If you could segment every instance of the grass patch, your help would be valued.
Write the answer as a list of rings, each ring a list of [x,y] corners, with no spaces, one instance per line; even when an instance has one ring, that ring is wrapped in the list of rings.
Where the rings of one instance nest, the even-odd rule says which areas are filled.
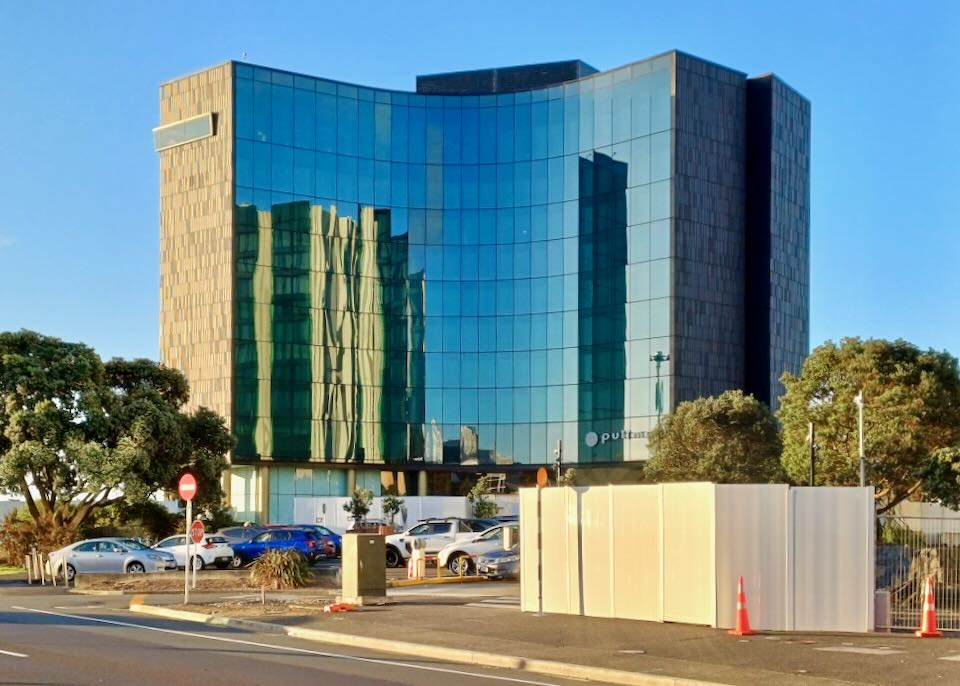
[[[0,575],[14,574],[24,572],[23,568],[6,565],[0,565]]]

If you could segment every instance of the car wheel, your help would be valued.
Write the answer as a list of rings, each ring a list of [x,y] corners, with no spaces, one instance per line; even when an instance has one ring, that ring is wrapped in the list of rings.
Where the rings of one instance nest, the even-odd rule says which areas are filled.
[[[134,561],[134,562],[129,563],[126,569],[126,573],[136,574],[145,573],[145,568],[143,564],[139,562]]]
[[[194,569],[199,570],[203,570],[205,567],[205,563],[203,559],[199,556],[193,556],[193,565]]]
[[[239,555],[235,555],[231,562],[231,566],[235,569],[240,569],[243,565],[243,560]]]
[[[469,556],[462,553],[454,553],[448,562],[448,570],[455,575],[467,574],[469,569]],[[463,566],[463,570],[461,573],[461,566]]]
[[[66,568],[66,580],[70,582],[75,581],[76,571],[73,565],[67,563]]]
[[[393,568],[401,566],[403,558],[397,549],[392,546],[387,546],[385,558],[387,568],[388,567]]]

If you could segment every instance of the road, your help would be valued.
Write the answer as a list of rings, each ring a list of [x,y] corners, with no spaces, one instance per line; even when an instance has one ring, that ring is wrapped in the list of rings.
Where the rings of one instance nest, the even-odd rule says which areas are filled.
[[[258,684],[399,684],[412,685],[454,681],[466,685],[553,684],[562,685],[575,683],[502,670],[493,670],[354,649],[346,649],[270,635],[151,618],[127,612],[122,598],[106,599],[41,593],[0,596],[0,684],[47,685],[126,684],[151,685],[194,684],[240,686]]]

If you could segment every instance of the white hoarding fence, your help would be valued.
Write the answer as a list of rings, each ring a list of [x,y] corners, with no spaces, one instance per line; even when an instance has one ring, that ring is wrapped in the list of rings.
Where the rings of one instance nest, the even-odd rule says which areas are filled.
[[[784,485],[718,485],[706,483],[544,489],[542,496],[543,607],[545,612],[693,623],[729,628],[735,625],[737,577],[744,576],[753,627],[771,630],[867,631],[873,628],[874,566],[872,488],[790,488]],[[540,603],[537,591],[536,490],[523,488],[520,497],[521,521],[521,601],[524,611],[536,611]]]

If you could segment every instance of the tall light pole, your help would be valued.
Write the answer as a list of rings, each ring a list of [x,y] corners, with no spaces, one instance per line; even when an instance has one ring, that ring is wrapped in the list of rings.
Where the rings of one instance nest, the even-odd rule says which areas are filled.
[[[861,487],[865,487],[866,483],[866,472],[864,442],[864,398],[862,388],[854,398],[854,402],[858,408],[859,449],[859,478]]]
[[[658,350],[655,355],[650,355],[650,361],[655,362],[656,365],[655,406],[657,411],[658,425],[662,414],[663,404],[663,395],[660,377],[660,369],[663,362],[671,360],[669,354],[665,354]]]

